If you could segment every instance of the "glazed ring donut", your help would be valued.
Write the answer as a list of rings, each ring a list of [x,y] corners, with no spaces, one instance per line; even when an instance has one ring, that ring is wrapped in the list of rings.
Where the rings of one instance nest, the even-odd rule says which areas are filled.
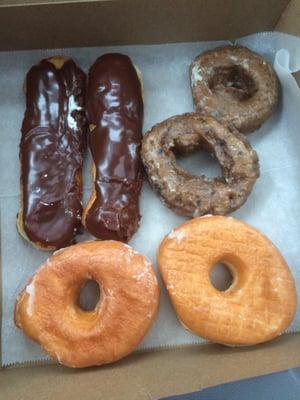
[[[204,116],[194,113],[190,113],[170,118],[154,126],[144,137],[142,145],[142,159],[151,184],[158,192],[165,203],[177,213],[190,217],[200,216],[206,214],[227,214],[237,209],[246,201],[259,174],[259,165],[256,153],[251,147],[245,137],[232,127],[225,126],[212,117]],[[212,154],[220,164],[222,171],[222,177],[214,178],[208,178],[204,176],[194,176],[177,166],[174,153],[190,153],[202,147]]]
[[[271,116],[277,105],[279,97],[280,87],[279,81],[273,68],[264,58],[244,47],[234,46],[226,46],[207,51],[196,57],[190,68],[191,85],[194,102],[197,111],[206,114],[211,115],[221,121],[233,124],[240,132],[247,133],[259,128],[261,124]]]
[[[95,241],[81,243],[58,251],[43,264],[26,287],[19,296],[15,308],[15,323],[27,336],[41,344],[48,354],[62,364],[71,367],[85,367],[104,364],[113,362],[129,354],[141,341],[149,329],[157,313],[159,300],[159,288],[152,265],[145,257],[126,245],[116,241]],[[93,311],[83,311],[78,304],[79,289],[90,279],[96,280],[100,287],[100,300]]]
[[[199,335],[217,343],[236,346],[243,345],[252,345],[270,340],[279,335],[287,328],[293,319],[296,309],[296,290],[293,278],[285,261],[275,246],[261,233],[243,222],[227,217],[216,216],[206,217],[191,220],[177,228],[163,240],[159,248],[158,259],[161,274],[178,317],[184,326]],[[210,282],[209,273],[212,267],[218,262],[223,262],[230,270],[234,280],[231,285],[225,292],[218,291]]]

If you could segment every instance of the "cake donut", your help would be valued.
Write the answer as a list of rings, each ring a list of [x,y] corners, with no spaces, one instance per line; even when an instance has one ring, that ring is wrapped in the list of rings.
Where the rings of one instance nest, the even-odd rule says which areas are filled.
[[[161,274],[178,317],[185,327],[195,333],[211,341],[232,346],[252,345],[268,341],[279,335],[287,328],[294,318],[297,303],[295,283],[287,264],[278,250],[267,237],[252,227],[240,221],[229,217],[215,216],[206,216],[191,220],[176,228],[161,242],[158,253],[158,260]],[[231,286],[225,291],[219,291],[210,283],[209,272],[220,261],[229,268],[233,278]]]
[[[141,83],[135,68],[127,55],[117,54],[107,54],[98,58],[89,71],[87,94],[87,107],[90,129],[89,147],[91,151],[93,163],[93,189],[89,200],[84,210],[82,221],[86,229],[97,238],[119,240],[127,242],[138,228],[140,218],[139,205],[139,197],[142,186],[143,176],[143,169],[140,154],[142,135],[143,113],[143,104]]]
[[[259,128],[261,124],[269,118],[276,108],[279,99],[280,87],[279,81],[273,68],[264,58],[245,47],[235,46],[226,46],[207,51],[201,54],[195,59],[190,68],[191,88],[195,106],[197,111],[206,114],[211,115],[220,120],[234,125],[240,132],[247,133]]]
[[[165,204],[179,214],[189,217],[194,217],[206,214],[227,214],[239,208],[247,199],[259,174],[259,164],[256,152],[251,147],[245,136],[241,134],[233,127],[227,126],[222,124],[212,117],[193,113],[189,113],[172,117],[156,125],[144,136],[142,146],[142,159],[151,185],[159,194]],[[201,148],[209,152],[216,158],[222,168],[222,177],[210,178],[203,176],[195,176],[177,166],[175,154],[181,154],[193,152]]]
[[[142,255],[123,243],[114,241],[94,241],[81,243],[58,251],[45,262],[38,270],[25,288],[18,297],[15,307],[15,323],[30,338],[38,342],[49,355],[60,363],[70,367],[85,367],[110,363],[123,358],[135,349],[149,329],[157,313],[159,301],[159,288],[152,264]],[[88,311],[82,310],[78,304],[80,288],[85,284],[87,280],[95,280],[100,288],[100,299],[94,310]]]
[[[21,235],[32,244],[42,250],[54,250],[68,245],[74,241],[74,237],[81,227],[82,165],[88,125],[84,109],[86,76],[73,60],[62,57],[53,57],[42,60],[39,64],[32,67],[28,73],[25,81],[26,109],[23,121],[20,148],[21,176],[21,204],[17,219],[17,227]]]

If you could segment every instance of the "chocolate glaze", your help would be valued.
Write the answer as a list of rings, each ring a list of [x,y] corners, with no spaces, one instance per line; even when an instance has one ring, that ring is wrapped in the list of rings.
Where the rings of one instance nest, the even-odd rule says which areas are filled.
[[[143,169],[140,154],[142,135],[143,111],[143,102],[140,82],[135,69],[128,57],[121,54],[107,54],[98,58],[89,71],[87,95],[87,105],[89,124],[97,126],[91,130],[89,143],[95,168],[95,177],[94,181],[96,196],[92,204],[88,209],[85,220],[85,225],[89,232],[98,238],[128,241],[132,234],[137,230],[140,218],[139,209],[139,195],[142,187]]]
[[[28,238],[33,242],[45,247],[61,248],[73,242],[75,235],[80,228],[80,223],[82,208],[81,201],[82,187],[81,179],[84,145],[85,147],[87,123],[84,109],[86,75],[76,65],[72,60],[66,60],[61,69],[57,69],[49,60],[43,60],[37,65],[32,67],[26,77],[26,109],[22,126],[22,136],[20,146],[23,228]]]

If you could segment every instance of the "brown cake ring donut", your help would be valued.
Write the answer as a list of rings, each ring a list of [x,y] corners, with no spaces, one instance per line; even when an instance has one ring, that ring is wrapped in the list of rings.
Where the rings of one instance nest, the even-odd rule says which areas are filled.
[[[236,46],[226,46],[207,51],[201,54],[195,59],[190,68],[191,86],[194,102],[197,111],[206,114],[211,115],[221,121],[232,124],[241,132],[247,133],[259,128],[262,123],[269,118],[274,111],[278,103],[280,88],[279,80],[273,68],[264,58],[244,47]]]
[[[287,328],[294,318],[297,302],[295,283],[287,264],[278,250],[267,237],[247,224],[232,218],[217,216],[207,216],[191,220],[173,230],[161,243],[158,252],[158,260],[161,274],[178,317],[184,326],[193,332],[214,342],[232,346],[251,345],[268,341],[279,335]],[[220,262],[224,263],[230,269],[233,279],[231,286],[225,291],[219,291],[210,283],[209,273],[213,266]]]
[[[116,53],[112,54],[106,54],[98,58],[89,71],[87,93],[87,110],[91,130],[89,144],[93,160],[93,189],[89,200],[83,212],[82,221],[87,230],[97,238],[128,241],[138,228],[140,219],[139,200],[143,179],[143,169],[140,152],[142,137],[143,109],[142,86],[137,72],[129,57],[122,54]]]
[[[193,113],[172,117],[154,126],[144,137],[142,145],[142,158],[150,183],[159,194],[164,202],[177,213],[190,217],[200,216],[206,214],[227,214],[237,209],[246,201],[259,174],[259,165],[256,153],[251,147],[247,139],[234,128],[223,125],[212,117]],[[212,154],[220,164],[222,171],[222,177],[210,178],[203,176],[194,176],[177,166],[174,153],[188,153],[194,151],[202,147]]]
[[[44,263],[18,297],[15,308],[15,323],[26,335],[40,344],[48,354],[62,364],[71,367],[85,367],[110,363],[125,357],[139,344],[149,329],[157,313],[159,301],[159,288],[156,276],[152,265],[144,256],[121,242],[109,241],[95,241],[81,243],[58,251]],[[78,304],[80,288],[90,279],[95,280],[100,288],[100,299],[94,310],[88,311],[82,310]]]
[[[26,76],[25,84],[26,102],[26,109],[22,125],[22,134],[20,146],[21,180],[21,203],[17,221],[17,227],[21,235],[32,244],[42,250],[54,250],[68,245],[74,242],[75,235],[81,229],[82,195],[82,172],[83,156],[86,140],[86,134],[88,127],[84,109],[86,77],[83,71],[77,66],[73,60],[59,56],[45,59],[30,69]]]

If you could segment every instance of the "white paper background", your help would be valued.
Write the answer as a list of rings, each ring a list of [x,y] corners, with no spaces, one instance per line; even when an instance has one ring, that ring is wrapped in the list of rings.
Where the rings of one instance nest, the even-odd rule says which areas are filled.
[[[13,307],[17,295],[40,264],[48,257],[49,253],[37,251],[19,237],[15,227],[15,219],[19,204],[19,171],[18,148],[25,102],[22,90],[23,80],[28,69],[42,58],[59,53],[73,57],[86,72],[96,58],[103,53],[120,51],[129,55],[142,72],[144,81],[145,111],[144,132],[154,124],[172,115],[194,110],[189,83],[189,65],[196,56],[204,50],[229,42],[205,42],[176,44],[96,48],[11,52],[0,53],[0,163],[1,247],[3,294],[2,343],[2,365],[48,358],[38,345],[30,341],[13,325]],[[256,132],[247,136],[260,157],[261,174],[247,203],[233,215],[262,230],[279,247],[290,266],[300,291],[300,92],[290,72],[300,69],[300,39],[283,34],[263,33],[244,38],[236,41],[260,53],[273,63],[277,52],[275,66],[282,85],[282,101],[278,112]],[[184,220],[165,207],[145,182],[141,198],[142,221],[139,229],[130,244],[156,262],[156,250],[161,239],[173,228]],[[202,342],[203,340],[185,331],[177,321],[163,286],[160,310],[155,324],[141,345],[142,349]],[[190,170],[213,175],[218,173],[218,166],[204,153],[194,155],[180,162]],[[84,183],[86,199],[90,188],[89,160],[87,160]],[[300,330],[300,308],[289,331]],[[83,235],[79,240],[84,240],[89,235]]]

